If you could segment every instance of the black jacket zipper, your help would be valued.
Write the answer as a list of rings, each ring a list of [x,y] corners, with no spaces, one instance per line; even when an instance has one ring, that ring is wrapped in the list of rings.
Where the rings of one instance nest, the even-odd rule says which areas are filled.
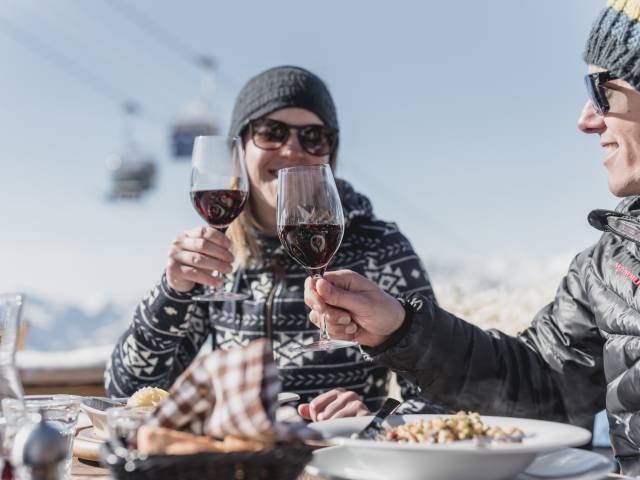
[[[277,258],[273,258],[273,262],[274,282],[272,287],[268,294],[265,306],[265,335],[271,342],[273,339],[273,301],[281,280],[284,276],[284,271],[279,263]]]

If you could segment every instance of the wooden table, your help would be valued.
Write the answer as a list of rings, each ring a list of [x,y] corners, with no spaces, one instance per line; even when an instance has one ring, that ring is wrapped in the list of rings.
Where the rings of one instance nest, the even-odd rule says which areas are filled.
[[[102,467],[97,463],[80,460],[76,457],[74,457],[72,467],[72,478],[75,480],[107,480],[111,479],[108,469]]]
[[[112,478],[109,474],[109,470],[100,466],[99,464],[92,462],[88,462],[74,457],[72,467],[72,480],[112,480]],[[313,476],[305,474],[302,474],[298,480],[325,480],[321,477]]]

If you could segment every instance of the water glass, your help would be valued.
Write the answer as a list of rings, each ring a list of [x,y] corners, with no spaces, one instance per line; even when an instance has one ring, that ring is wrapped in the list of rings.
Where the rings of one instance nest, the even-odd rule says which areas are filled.
[[[51,426],[59,430],[65,440],[65,449],[66,453],[65,460],[61,466],[61,478],[70,478],[73,452],[73,444],[80,408],[80,397],[71,395],[30,395],[24,397],[23,401],[16,399],[2,399],[2,408],[6,421],[6,438],[12,443],[16,433],[23,425],[39,423],[42,418]],[[15,465],[20,478],[25,480],[30,478],[30,472],[25,466]]]
[[[20,324],[20,319],[22,308],[24,301],[24,296],[20,294],[0,294],[0,400],[7,398],[21,399],[23,396],[23,390],[15,364],[15,354]],[[0,445],[3,456],[9,453],[9,445],[4,443],[4,418],[0,419]]]
[[[153,409],[142,407],[137,408],[119,407],[112,407],[107,410],[107,424],[109,432],[109,440],[115,452],[118,454],[125,453],[121,450],[135,450],[137,447],[137,434],[138,428],[144,424],[150,417]]]

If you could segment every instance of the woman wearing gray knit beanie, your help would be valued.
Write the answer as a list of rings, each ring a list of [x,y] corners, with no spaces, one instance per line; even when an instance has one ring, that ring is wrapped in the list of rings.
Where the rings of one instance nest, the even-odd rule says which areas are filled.
[[[137,308],[131,326],[120,339],[113,353],[106,379],[108,394],[116,396],[129,395],[146,384],[167,388],[190,363],[209,335],[213,336],[213,348],[229,349],[263,336],[271,339],[284,391],[300,395],[298,411],[304,418],[314,420],[366,414],[379,407],[388,394],[389,370],[364,360],[359,349],[351,347],[331,352],[293,352],[292,348],[311,342],[318,335],[315,326],[309,322],[303,296],[305,272],[284,250],[276,235],[276,190],[278,169],[297,165],[330,164],[335,171],[340,132],[335,105],[326,84],[312,72],[296,66],[282,66],[267,70],[249,80],[236,99],[229,136],[242,136],[250,185],[249,201],[242,214],[230,227],[226,236],[211,228],[197,228],[182,233],[173,241],[166,269],[159,282]],[[369,200],[344,181],[337,179],[345,218],[345,232],[342,244],[329,268],[351,268],[366,276],[392,295],[416,292],[434,298],[427,274],[409,242],[393,224],[376,218]],[[225,288],[250,293],[250,299],[238,302],[198,303],[191,299],[204,288],[191,273],[195,267],[205,283],[216,286],[219,281],[210,276],[212,270],[226,272]],[[423,397],[413,385],[400,378],[405,413],[431,412],[438,409]]]

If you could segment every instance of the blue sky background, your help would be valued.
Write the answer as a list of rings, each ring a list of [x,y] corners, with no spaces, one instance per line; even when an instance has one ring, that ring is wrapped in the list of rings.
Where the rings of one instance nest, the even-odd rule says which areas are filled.
[[[589,209],[614,207],[617,201],[607,190],[603,156],[596,137],[583,136],[574,125],[585,99],[581,55],[590,26],[603,0],[474,1],[315,2],[273,1],[228,2],[141,0],[133,4],[196,51],[217,56],[222,74],[215,102],[215,113],[226,128],[235,95],[247,78],[275,64],[297,64],[313,70],[326,80],[336,100],[342,133],[338,173],[370,197],[379,216],[397,222],[429,265],[430,258],[460,263],[468,259],[520,250],[538,258],[584,248],[598,238],[585,220]],[[6,0],[0,3],[0,16],[63,53],[109,85],[138,100],[148,114],[135,123],[137,141],[156,156],[160,170],[158,189],[138,203],[110,203],[103,200],[108,187],[105,159],[121,148],[123,124],[120,106],[0,31],[0,272],[0,291],[20,290],[64,298],[139,297],[161,274],[171,240],[184,229],[201,223],[190,204],[188,193],[189,164],[170,160],[167,136],[170,123],[199,90],[199,71],[123,17],[105,0]]]

